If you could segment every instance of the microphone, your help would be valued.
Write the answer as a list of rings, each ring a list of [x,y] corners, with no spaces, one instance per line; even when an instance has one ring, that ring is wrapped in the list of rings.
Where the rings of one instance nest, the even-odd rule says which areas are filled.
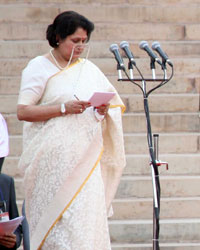
[[[125,53],[130,62],[134,65],[136,65],[133,54],[132,53],[129,47],[129,43],[127,41],[123,41],[120,43],[120,47],[123,51],[124,50]]]
[[[171,61],[170,61],[168,57],[164,52],[161,47],[159,42],[156,41],[152,43],[152,49],[156,51],[157,51],[157,52],[161,57],[162,58],[164,63],[167,62],[172,68],[173,66],[173,65]]]
[[[162,64],[158,57],[156,55],[151,49],[146,41],[141,41],[139,45],[140,49],[142,49],[146,51],[150,57],[162,66]]]
[[[125,70],[125,68],[123,60],[119,52],[119,48],[117,44],[111,44],[110,46],[110,50],[114,55],[119,67],[118,68],[120,69]]]

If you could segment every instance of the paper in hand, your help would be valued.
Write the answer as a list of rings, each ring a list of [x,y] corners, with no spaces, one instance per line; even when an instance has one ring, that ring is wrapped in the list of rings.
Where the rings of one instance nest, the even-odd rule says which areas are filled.
[[[17,217],[11,220],[5,221],[0,222],[0,235],[9,234],[13,233],[19,225],[23,221],[24,217],[25,216],[19,216],[21,217]]]
[[[114,92],[94,92],[90,99],[88,100],[91,104],[92,106],[97,107],[103,105],[101,104],[106,104],[112,99],[115,94]]]

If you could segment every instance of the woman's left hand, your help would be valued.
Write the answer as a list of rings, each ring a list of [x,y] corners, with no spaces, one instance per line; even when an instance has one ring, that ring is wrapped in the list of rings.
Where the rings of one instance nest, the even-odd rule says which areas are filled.
[[[107,114],[110,104],[104,104],[98,107],[96,107],[97,111],[100,115],[104,115],[105,116]]]

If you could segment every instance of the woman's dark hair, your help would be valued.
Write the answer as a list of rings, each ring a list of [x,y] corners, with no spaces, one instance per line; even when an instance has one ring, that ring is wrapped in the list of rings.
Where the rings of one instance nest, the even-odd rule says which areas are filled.
[[[89,41],[91,33],[94,29],[94,24],[86,18],[76,12],[72,11],[66,11],[62,13],[61,13],[55,18],[53,23],[48,26],[46,33],[46,37],[50,45],[54,48],[58,47],[58,36],[60,39],[64,39],[68,36],[72,34],[80,27],[87,31],[87,35],[88,37],[87,41]]]

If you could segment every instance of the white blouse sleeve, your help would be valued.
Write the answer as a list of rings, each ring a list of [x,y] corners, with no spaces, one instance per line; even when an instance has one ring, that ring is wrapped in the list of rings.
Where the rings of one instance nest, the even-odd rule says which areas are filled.
[[[0,113],[0,158],[5,157],[8,155],[9,151],[9,140],[7,126],[6,122],[2,115]]]
[[[103,120],[105,116],[104,115],[100,115],[97,111],[97,109],[95,109],[94,112],[95,117],[98,121],[102,121]]]
[[[46,82],[48,78],[44,66],[39,59],[39,57],[36,57],[30,61],[22,73],[21,84],[21,86],[18,100],[18,104],[28,105],[32,105],[37,104],[41,97],[45,88]]]

